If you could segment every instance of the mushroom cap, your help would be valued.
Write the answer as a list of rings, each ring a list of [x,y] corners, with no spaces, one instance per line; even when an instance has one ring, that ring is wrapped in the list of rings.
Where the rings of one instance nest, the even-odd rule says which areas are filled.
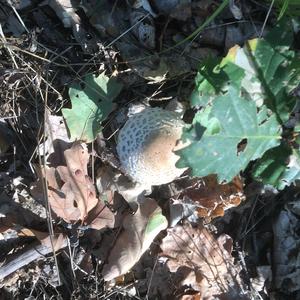
[[[176,168],[175,164],[180,157],[173,152],[183,147],[179,140],[181,136],[184,123],[176,113],[158,108],[147,108],[139,113],[131,116],[120,131],[117,144],[117,151],[123,170],[135,181],[144,185],[158,185],[168,183],[172,181],[186,170]]]

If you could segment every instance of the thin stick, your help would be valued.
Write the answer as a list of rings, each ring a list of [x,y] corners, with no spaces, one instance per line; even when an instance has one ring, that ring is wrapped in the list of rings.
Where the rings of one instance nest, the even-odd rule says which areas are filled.
[[[0,280],[2,280],[16,271],[36,260],[52,252],[52,247],[51,247],[44,245],[37,245],[33,246],[31,245],[28,250],[26,250],[21,254],[17,253],[16,257],[0,268]],[[68,245],[65,239],[64,243],[61,248],[62,248]],[[14,257],[15,255],[11,256]]]
[[[271,12],[272,8],[274,4],[274,0],[272,0],[272,3],[271,3],[269,8],[265,19],[262,27],[261,32],[259,36],[259,38],[261,38],[263,34],[267,21]]]
[[[57,257],[54,245],[54,239],[53,241],[54,235],[54,231],[53,227],[51,210],[48,197],[48,188],[46,172],[45,173],[45,177],[42,181],[43,191],[44,196],[45,196],[47,220],[48,226],[51,245],[52,250],[58,277],[58,282],[60,286],[61,284],[61,279],[58,264]],[[44,170],[46,166],[45,139],[43,142],[43,152],[44,150],[43,157],[43,161],[42,161],[39,149],[39,147],[37,147],[40,167],[44,166]],[[44,130],[46,127],[46,109],[48,90],[48,86],[46,86],[45,97],[46,95],[44,102],[45,105],[44,110]]]

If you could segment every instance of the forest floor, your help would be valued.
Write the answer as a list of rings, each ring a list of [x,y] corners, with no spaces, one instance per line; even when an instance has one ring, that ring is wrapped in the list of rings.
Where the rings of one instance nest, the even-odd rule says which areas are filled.
[[[219,184],[213,175],[202,178],[192,178],[188,170],[169,184],[156,185],[141,194],[121,168],[116,149],[118,133],[130,114],[149,106],[181,111],[187,123],[191,123],[195,111],[188,106],[199,64],[209,57],[224,57],[231,47],[256,37],[261,37],[273,27],[277,19],[277,10],[267,1],[231,1],[217,16],[213,15],[223,1],[213,0],[120,1],[72,0],[0,0],[0,299],[252,299],[300,299],[300,264],[299,260],[300,234],[299,186],[292,185],[281,191],[253,180],[246,171],[227,184]],[[102,129],[93,142],[80,144],[70,137],[70,129],[66,128],[64,109],[72,107],[70,86],[79,85],[82,89],[92,75],[102,84],[110,80],[114,101],[111,111],[102,123]],[[61,185],[55,176],[63,176],[66,163],[84,173],[84,184],[79,189],[77,179],[67,177],[68,192],[87,188],[92,197],[93,205],[85,199],[70,206],[55,207],[54,201],[64,197],[48,186],[52,184]],[[149,224],[155,227],[149,234]],[[47,174],[48,183],[42,178]]]

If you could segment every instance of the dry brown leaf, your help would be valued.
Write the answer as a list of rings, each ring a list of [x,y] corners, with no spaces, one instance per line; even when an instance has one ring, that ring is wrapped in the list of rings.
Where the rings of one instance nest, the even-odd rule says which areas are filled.
[[[240,291],[237,284],[238,280],[237,270],[233,265],[233,258],[231,257],[232,245],[232,241],[230,237],[224,234],[216,239],[205,227],[192,227],[188,222],[182,226],[178,225],[172,229],[168,229],[168,234],[163,240],[161,246],[163,251],[162,255],[168,258],[167,264],[171,272],[181,272],[180,280],[178,282],[179,285],[186,285],[190,286],[195,290],[200,291],[201,299],[209,299],[209,297],[229,293],[233,297],[230,299],[239,299]],[[185,270],[185,274],[182,275],[183,270]]]
[[[161,210],[154,199],[146,198],[140,205],[137,211],[134,215],[127,215],[124,219],[123,226],[123,230],[118,237],[108,257],[108,263],[104,267],[102,273],[103,277],[107,281],[111,280],[129,271],[141,257],[151,244],[154,239],[160,231],[166,229],[167,225],[167,219],[161,214]]]
[[[2,233],[10,229],[14,229],[14,227],[16,224],[16,218],[9,216],[10,217],[4,216],[6,217],[1,217],[0,220],[0,233]]]
[[[183,192],[183,196],[190,200],[192,200],[197,207],[197,212],[199,217],[206,217],[212,219],[219,216],[223,216],[226,209],[237,206],[243,201],[245,197],[243,193],[243,183],[239,177],[235,177],[231,183],[225,184],[219,184],[215,175],[209,175],[211,176],[204,177],[200,185],[194,188],[187,189]]]
[[[62,189],[67,197],[72,197],[76,202],[77,206],[80,212],[80,219],[83,220],[86,218],[87,214],[91,209],[97,205],[98,201],[96,197],[96,193],[95,188],[90,178],[87,173],[87,165],[89,160],[89,156],[87,148],[84,144],[74,143],[72,147],[64,152],[65,157],[67,166],[59,166],[57,170],[62,180],[65,184],[63,185]]]
[[[170,258],[168,265],[172,272],[176,271],[181,266],[188,266],[192,268],[203,269],[205,272],[207,277],[212,279],[215,278],[214,273],[219,274],[227,273],[226,262],[230,262],[231,260],[232,241],[230,237],[226,235],[221,236],[216,240],[210,232],[205,227],[192,227],[188,222],[182,226],[175,226],[174,228],[168,229],[168,235],[163,240],[161,247],[163,251],[163,255]],[[213,265],[215,269],[210,270]]]
[[[81,214],[79,208],[74,205],[75,198],[74,194],[70,188],[69,183],[65,183],[60,189],[56,177],[56,172],[55,168],[51,168],[45,167],[45,177],[47,178],[48,196],[50,206],[56,215],[62,218],[69,223],[73,221],[79,221]]]
[[[33,229],[27,228],[22,228],[18,233],[19,236],[30,236],[35,237],[39,240],[41,244],[48,247],[52,247],[52,243],[53,243],[53,247],[55,251],[57,251],[62,248],[66,246],[66,237],[64,234],[60,233],[55,233],[53,237],[52,238],[52,242],[51,244],[51,239],[49,234],[48,232],[44,232]]]
[[[59,166],[56,168],[50,168],[46,166],[38,172],[39,178],[37,182],[31,185],[31,193],[36,198],[43,198],[42,177],[47,179],[48,196],[50,207],[57,216],[62,218],[69,223],[80,221],[84,224],[89,225],[93,228],[100,229],[106,226],[112,226],[114,222],[114,216],[110,211],[96,196],[96,191],[92,181],[88,175],[87,170],[87,165],[89,160],[89,156],[86,145],[78,143],[74,143],[71,148],[64,151],[66,166]]]
[[[110,227],[110,228],[114,227],[115,219],[114,215],[111,211],[105,204],[104,202],[100,200],[94,208],[90,211],[86,220],[86,223],[89,224],[91,228],[99,230],[105,227]],[[113,196],[113,192],[111,196],[112,198]]]
[[[201,294],[199,293],[191,295],[184,295],[179,299],[182,300],[201,300]]]

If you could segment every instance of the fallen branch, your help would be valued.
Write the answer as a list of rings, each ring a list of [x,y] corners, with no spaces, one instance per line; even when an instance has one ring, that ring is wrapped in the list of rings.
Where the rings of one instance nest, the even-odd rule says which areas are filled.
[[[16,271],[20,269],[34,261],[50,253],[52,253],[53,250],[51,246],[50,247],[45,245],[37,244],[33,245],[31,245],[26,249],[22,251],[24,251],[22,254],[18,253],[15,254],[10,257],[8,262],[0,268],[0,280],[2,280]],[[65,238],[64,241],[60,248],[62,249],[63,248],[67,246],[67,241]]]

